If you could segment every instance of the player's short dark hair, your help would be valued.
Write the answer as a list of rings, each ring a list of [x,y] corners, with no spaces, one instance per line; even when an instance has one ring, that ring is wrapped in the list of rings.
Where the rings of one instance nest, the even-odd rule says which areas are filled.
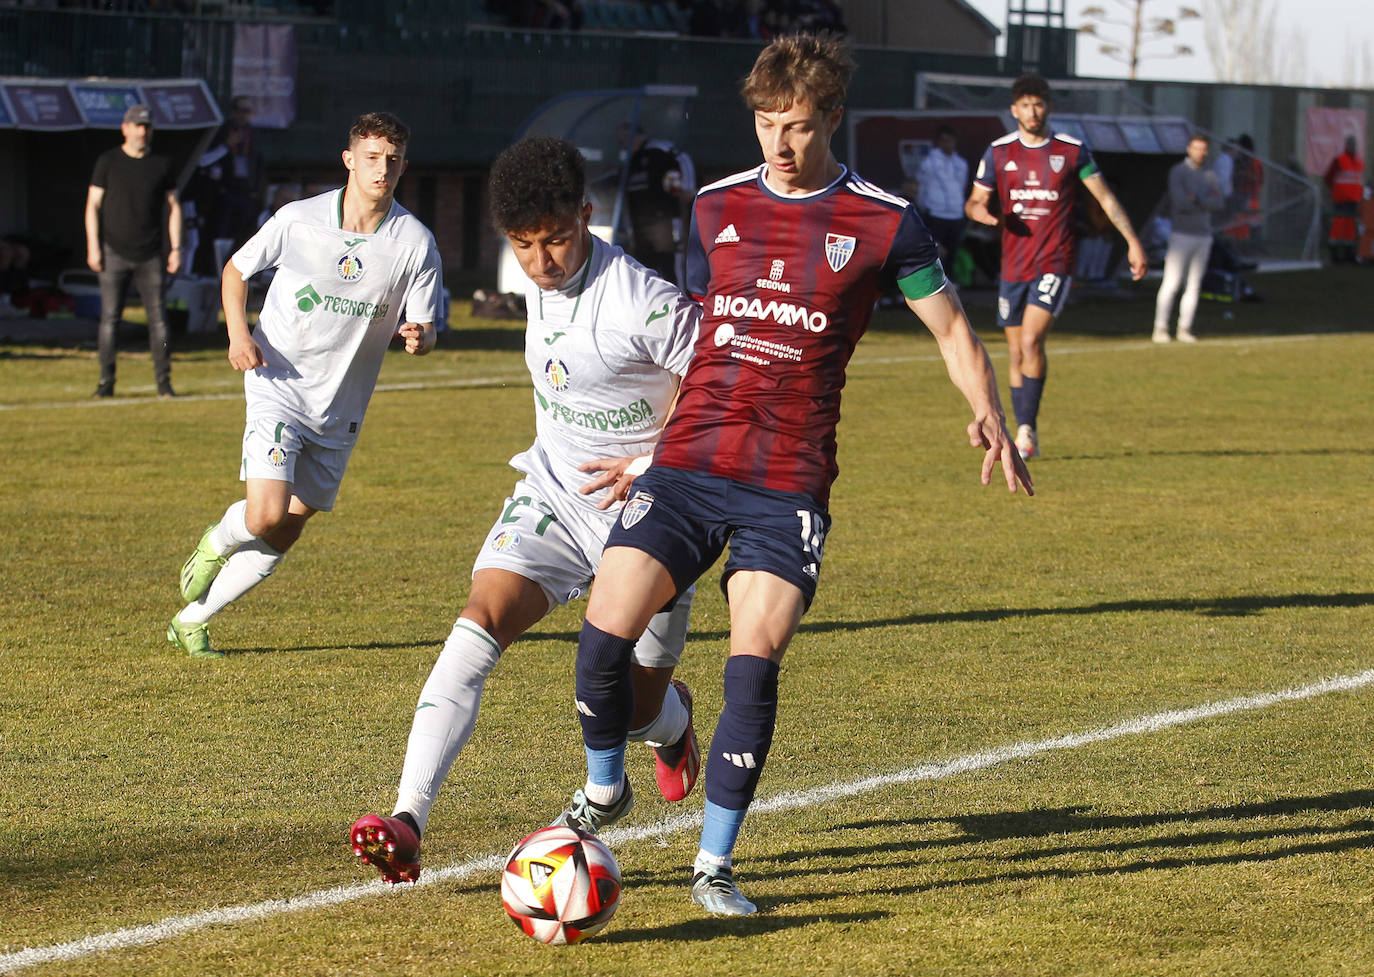
[[[586,201],[585,162],[576,147],[564,140],[550,137],[530,137],[517,142],[498,155],[491,165],[488,184],[491,213],[495,228],[502,233],[537,230],[579,215]]]
[[[1026,96],[1037,97],[1047,102],[1050,101],[1051,94],[1049,85],[1045,78],[1037,74],[1023,74],[1013,81],[1011,92],[1011,99],[1013,103]]]
[[[1211,140],[1207,135],[1199,131],[1190,134],[1188,141],[1188,144],[1199,141],[1210,145]]]
[[[936,135],[937,139],[947,135],[954,136],[957,138],[957,131],[952,125],[946,124],[941,124],[937,130]]]
[[[409,128],[396,116],[386,112],[371,112],[360,115],[353,121],[348,134],[348,147],[352,147],[362,140],[369,138],[384,138],[403,152],[408,143],[410,132]]]
[[[849,43],[844,38],[827,33],[815,34],[803,33],[776,38],[759,55],[751,71],[742,83],[741,93],[749,110],[770,112],[787,111],[795,102],[806,101],[816,110],[828,112],[844,104],[848,85],[856,66]]]

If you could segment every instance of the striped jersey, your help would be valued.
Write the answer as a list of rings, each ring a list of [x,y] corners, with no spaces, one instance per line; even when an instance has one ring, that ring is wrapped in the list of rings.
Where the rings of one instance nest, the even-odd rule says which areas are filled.
[[[401,321],[438,322],[442,283],[441,260],[430,230],[396,202],[373,233],[350,232],[342,228],[343,188],[282,206],[230,260],[245,280],[268,267],[276,269],[253,334],[266,363],[244,374],[248,418],[289,419],[313,432],[324,447],[348,447],[355,442],[386,351]]]
[[[946,285],[933,239],[909,202],[885,192],[845,168],[832,185],[807,195],[780,195],[766,187],[764,164],[702,188],[695,201],[687,246],[687,288],[703,305],[703,317],[692,363],[683,382],[679,402],[655,453],[655,464],[711,474],[770,489],[806,494],[824,507],[837,472],[835,435],[847,362],[868,325],[884,274],[892,275],[908,298],[926,298]]]
[[[997,194],[1004,219],[1002,237],[1001,280],[1012,282],[1032,281],[1049,272],[1063,276],[1072,275],[1076,244],[1073,225],[1075,203],[1083,180],[1099,172],[1088,147],[1071,136],[1055,133],[1040,146],[1028,146],[1016,131],[994,141],[983,155],[973,183]]]

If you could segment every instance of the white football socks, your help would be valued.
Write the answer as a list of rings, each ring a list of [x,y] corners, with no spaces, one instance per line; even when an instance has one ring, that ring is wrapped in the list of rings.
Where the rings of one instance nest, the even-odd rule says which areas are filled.
[[[229,507],[211,533],[209,541],[217,554],[223,555],[256,538],[247,530],[245,518],[247,500],[239,500]]]
[[[475,726],[485,680],[497,664],[501,651],[495,639],[475,623],[460,617],[455,624],[423,688],[414,714],[394,813],[410,812],[423,834],[431,808],[452,763],[466,744]]]
[[[627,733],[627,741],[642,742],[652,747],[659,747],[674,743],[682,737],[690,720],[690,715],[680,695],[673,686],[669,685],[665,693],[660,713],[651,723],[641,729],[631,730]]]
[[[273,572],[284,555],[261,540],[250,537],[250,541],[241,545],[232,553],[211,584],[203,598],[188,605],[176,616],[182,623],[193,624],[206,623],[227,605],[245,594]]]

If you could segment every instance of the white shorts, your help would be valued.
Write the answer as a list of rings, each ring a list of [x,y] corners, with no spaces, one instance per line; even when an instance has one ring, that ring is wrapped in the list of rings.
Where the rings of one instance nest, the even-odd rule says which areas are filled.
[[[255,479],[271,479],[290,483],[294,495],[311,508],[320,511],[331,511],[353,448],[326,448],[311,440],[311,432],[286,421],[250,418],[246,423],[243,441],[240,480]]]
[[[607,511],[605,522],[595,526],[565,505],[557,509],[551,500],[562,493],[543,490],[529,477],[518,482],[492,527],[475,560],[473,570],[498,569],[513,572],[541,586],[552,608],[586,595],[598,567],[606,533],[617,514]],[[655,615],[635,649],[634,660],[644,667],[670,667],[678,665],[685,642],[693,590],[683,593],[672,608]]]

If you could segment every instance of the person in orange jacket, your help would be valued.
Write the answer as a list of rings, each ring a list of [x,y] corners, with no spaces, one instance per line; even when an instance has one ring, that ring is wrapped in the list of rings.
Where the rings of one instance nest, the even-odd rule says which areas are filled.
[[[1346,138],[1343,152],[1333,159],[1323,178],[1330,190],[1333,212],[1329,230],[1328,242],[1332,263],[1354,263],[1358,235],[1357,220],[1358,207],[1364,196],[1364,161],[1359,153],[1356,137],[1350,134]]]

